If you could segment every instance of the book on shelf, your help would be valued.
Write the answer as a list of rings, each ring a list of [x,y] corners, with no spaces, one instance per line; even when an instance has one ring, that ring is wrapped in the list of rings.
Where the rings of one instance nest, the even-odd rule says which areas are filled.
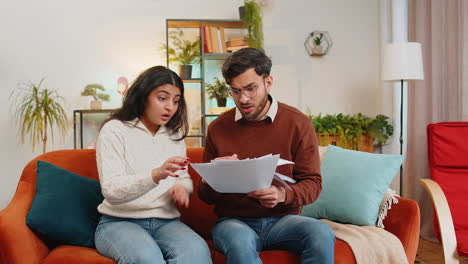
[[[203,51],[204,53],[208,53],[209,52],[208,49],[208,44],[206,40],[206,32],[205,27],[201,28],[200,29],[200,35],[203,39]]]
[[[220,53],[219,44],[218,46],[218,41],[217,28],[213,26],[209,26],[210,30],[211,37],[211,41],[213,49],[212,52],[215,53]]]
[[[226,44],[226,46],[239,46],[248,45],[248,42],[246,41],[227,41]]]
[[[226,48],[227,52],[234,52],[243,48],[249,47],[248,41],[246,36],[241,36],[237,37],[230,37],[226,43]]]
[[[203,31],[204,33],[204,52],[207,53],[227,53],[226,35],[224,27],[210,26],[205,26]]]
[[[237,46],[248,45],[248,41],[246,37],[242,37],[238,38],[234,38],[236,39],[231,38],[230,37],[226,43],[227,46]]]
[[[219,28],[220,36],[222,51],[223,53],[227,53],[227,50],[226,39],[224,27],[221,27]]]
[[[231,46],[226,48],[227,52],[231,53],[234,52],[235,52],[243,48],[246,48],[250,46],[248,45],[242,45],[240,46]]]
[[[207,53],[212,53],[213,51],[213,47],[211,39],[211,30],[209,26],[205,26],[204,28],[205,34],[205,40],[204,38],[206,45],[207,43]]]
[[[236,37],[231,37],[227,40],[231,41],[244,40],[248,39],[247,38],[246,36],[238,36]]]

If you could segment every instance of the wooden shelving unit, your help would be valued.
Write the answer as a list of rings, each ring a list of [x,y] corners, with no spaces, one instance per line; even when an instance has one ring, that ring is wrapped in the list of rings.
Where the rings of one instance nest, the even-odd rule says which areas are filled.
[[[206,129],[209,123],[216,118],[218,114],[209,113],[208,109],[209,105],[208,97],[205,92],[205,84],[212,82],[214,73],[221,75],[221,66],[231,53],[207,53],[204,47],[206,41],[204,31],[206,27],[210,27],[223,28],[226,33],[226,39],[230,36],[245,36],[247,32],[243,25],[243,22],[238,20],[188,19],[166,19],[166,44],[169,48],[171,44],[168,37],[170,30],[181,29],[191,30],[192,34],[198,28],[197,34],[201,42],[201,56],[199,68],[200,72],[200,77],[195,79],[190,79],[184,80],[186,88],[186,98],[189,109],[189,121],[192,128],[194,127],[197,129],[192,129],[186,141],[188,147],[203,147],[206,134]],[[193,85],[197,85],[198,92],[198,96],[193,96],[187,92],[188,88],[194,90]],[[167,54],[168,67],[174,70],[176,65],[169,65],[169,54]]]

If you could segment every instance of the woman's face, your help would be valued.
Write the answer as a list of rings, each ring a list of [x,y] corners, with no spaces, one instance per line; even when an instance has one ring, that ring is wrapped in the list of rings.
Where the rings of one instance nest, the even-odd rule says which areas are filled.
[[[167,124],[176,112],[178,108],[181,97],[181,89],[171,84],[165,84],[155,88],[149,95],[146,100],[146,107],[142,119],[143,123],[153,132],[159,128],[159,126]]]

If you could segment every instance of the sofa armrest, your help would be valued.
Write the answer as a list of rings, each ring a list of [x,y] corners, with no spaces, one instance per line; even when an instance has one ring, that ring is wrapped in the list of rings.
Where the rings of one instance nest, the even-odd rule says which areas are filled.
[[[445,263],[449,264],[454,263],[459,264],[459,258],[457,250],[457,243],[455,231],[451,214],[449,206],[446,197],[438,183],[430,179],[420,179],[419,183],[423,185],[430,195],[435,211],[438,220],[443,250]]]
[[[29,228],[26,224],[26,217],[31,205],[35,192],[34,187],[30,182],[20,181],[13,199],[7,207],[0,211],[0,263],[30,264],[35,263],[40,263],[46,256],[49,252],[48,248]]]
[[[387,214],[387,216],[384,221],[385,230],[389,231],[399,238],[405,250],[409,263],[414,263],[419,242],[420,228],[420,212],[419,207],[416,201],[400,197],[397,197],[398,201],[398,204],[394,204]]]

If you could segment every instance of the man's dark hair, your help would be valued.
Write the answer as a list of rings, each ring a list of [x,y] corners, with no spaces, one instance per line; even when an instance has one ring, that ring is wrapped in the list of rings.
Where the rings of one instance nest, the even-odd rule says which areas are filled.
[[[233,78],[241,74],[251,68],[255,68],[255,71],[259,76],[270,75],[272,64],[271,59],[262,51],[258,49],[252,48],[243,48],[232,54],[223,64],[222,73],[225,80],[229,84]]]
[[[130,87],[124,98],[122,107],[112,114],[110,118],[105,122],[115,119],[119,120],[123,122],[132,120],[136,118],[141,118],[145,111],[148,97],[153,90],[162,85],[169,84],[179,88],[181,93],[178,108],[174,115],[165,126],[170,129],[173,134],[181,131],[182,137],[175,140],[182,140],[187,136],[189,127],[187,117],[187,108],[184,96],[184,85],[182,80],[175,72],[163,66],[154,66],[141,73]]]

